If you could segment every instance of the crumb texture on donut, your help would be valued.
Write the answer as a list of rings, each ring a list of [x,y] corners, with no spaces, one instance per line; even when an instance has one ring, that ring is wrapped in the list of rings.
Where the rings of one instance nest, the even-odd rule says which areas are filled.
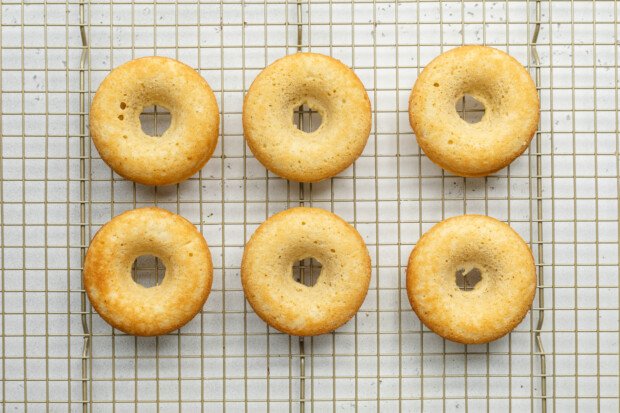
[[[94,143],[102,159],[118,174],[128,179],[147,185],[163,185],[181,182],[198,172],[210,158],[217,144],[219,129],[219,113],[216,99],[208,83],[192,68],[176,60],[163,57],[145,57],[130,61],[112,70],[100,85],[93,100],[90,112],[90,132]],[[161,137],[149,136],[143,132],[139,117],[144,108],[152,105],[162,106],[170,110],[171,124]]]
[[[191,223],[180,216],[159,208],[152,207],[132,210],[115,217],[99,230],[91,242],[86,255],[83,274],[85,289],[92,305],[102,318],[114,327],[129,334],[148,336],[165,334],[179,328],[188,322],[200,311],[210,292],[212,281],[212,264],[210,252],[204,237]],[[162,284],[153,287],[145,288],[133,280],[131,270],[134,260],[141,255],[155,255],[164,263],[166,270]]]
[[[539,115],[539,101],[536,86],[526,69],[510,55],[493,48],[482,46],[462,46],[441,54],[426,66],[416,81],[409,100],[409,119],[419,144],[429,158],[441,167],[457,175],[469,177],[484,176],[495,172],[505,167],[526,150],[538,127]],[[485,106],[485,112],[480,122],[471,124],[461,118],[455,108],[456,101],[467,93]]]
[[[349,166],[360,156],[367,142],[371,127],[371,114],[370,101],[362,83],[351,69],[336,59],[324,55],[312,53],[299,53],[279,59],[265,68],[253,82],[244,100],[243,117],[244,134],[251,151],[264,166],[276,174],[287,179],[303,182],[316,182],[338,174]],[[322,122],[318,129],[310,133],[302,132],[293,123],[294,111],[304,104],[321,114]]]
[[[371,263],[365,243],[357,231],[342,219],[327,211],[316,208],[298,207],[281,212],[271,217],[258,228],[246,246],[242,260],[241,275],[245,295],[257,315],[274,328],[293,335],[306,336],[322,334],[332,331],[345,323],[356,314],[367,293],[371,275]],[[311,257],[322,263],[322,270],[315,285],[310,287],[297,282],[293,279],[293,265],[300,260]]]
[[[479,215],[463,215],[442,221],[422,236],[410,256],[407,271],[407,293],[413,309],[426,326],[444,338],[466,344],[485,343],[500,338],[515,328],[526,315],[534,298],[536,286],[536,276],[534,260],[530,249],[520,236],[509,226],[493,218]]]

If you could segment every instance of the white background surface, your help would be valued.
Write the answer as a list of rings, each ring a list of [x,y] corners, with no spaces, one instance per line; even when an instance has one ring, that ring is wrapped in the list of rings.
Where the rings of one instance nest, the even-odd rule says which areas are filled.
[[[618,411],[619,382],[618,205],[618,3],[609,1],[543,1],[539,47],[541,62],[541,153],[543,276],[539,282],[546,306],[536,305],[521,325],[509,336],[488,345],[464,346],[444,341],[424,328],[411,310],[404,290],[404,271],[410,251],[421,234],[443,218],[464,213],[484,213],[508,222],[528,241],[536,240],[536,146],[493,177],[466,180],[443,173],[420,152],[407,120],[407,98],[418,73],[436,54],[463,43],[484,43],[507,51],[525,65],[532,62],[528,46],[535,23],[535,1],[461,2],[314,1],[303,5],[303,49],[332,55],[353,67],[366,86],[373,105],[374,127],[364,154],[353,166],[334,179],[304,187],[305,204],[330,209],[355,225],[366,241],[374,263],[371,290],[357,317],[335,333],[305,340],[305,406],[308,411],[377,411],[465,411],[496,410],[541,411],[540,365],[534,340],[537,319],[544,312],[542,335],[547,361],[547,408],[553,411]],[[156,54],[174,57],[198,69],[215,90],[222,115],[220,144],[201,174],[177,186],[154,188],[135,185],[110,172],[86,137],[87,205],[85,222],[88,238],[114,215],[137,206],[158,205],[184,215],[200,228],[211,248],[216,269],[213,290],[201,314],[177,333],[155,339],[137,339],[114,331],[89,309],[87,319],[92,331],[92,353],[87,360],[87,406],[93,411],[220,411],[298,411],[300,407],[300,348],[298,340],[269,329],[246,305],[238,276],[243,245],[265,217],[300,202],[298,186],[267,173],[244,145],[241,122],[242,98],[253,79],[266,64],[296,49],[296,4],[279,1],[213,2],[94,2],[86,7],[90,58],[86,81],[89,99],[110,69],[134,57]],[[79,411],[82,407],[81,357],[84,337],[80,317],[80,143],[79,72],[80,44],[78,3],[5,2],[1,5],[2,221],[2,402],[5,411]]]

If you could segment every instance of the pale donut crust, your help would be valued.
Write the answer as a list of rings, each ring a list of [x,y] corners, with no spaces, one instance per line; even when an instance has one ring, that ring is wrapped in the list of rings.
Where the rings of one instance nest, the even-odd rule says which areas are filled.
[[[241,270],[241,278],[246,298],[258,316],[274,328],[291,335],[308,336],[331,332],[345,323],[355,315],[367,295],[371,274],[371,262],[365,243],[356,229],[334,214],[318,208],[296,207],[276,214],[260,225],[245,247]],[[323,266],[316,285],[309,287],[293,280],[293,265],[300,260],[314,256]]]
[[[99,230],[91,242],[86,255],[83,274],[84,286],[93,307],[110,325],[126,333],[141,336],[154,336],[168,333],[179,328],[191,320],[202,308],[210,292],[213,272],[211,255],[204,237],[190,222],[180,216],[159,208],[151,207],[132,210],[116,216]],[[132,279],[131,268],[135,258],[148,253],[161,259],[166,269],[162,284],[146,289]]]
[[[163,57],[144,57],[126,63],[111,71],[101,84],[93,99],[90,114],[90,132],[94,143],[102,159],[117,173],[127,179],[147,185],[165,185],[181,182],[198,172],[210,158],[217,144],[219,129],[219,113],[215,96],[207,82],[192,68],[176,60]],[[142,131],[140,117],[142,110],[151,105],[163,106],[171,112],[171,124],[161,137],[149,136]]]
[[[286,179],[302,182],[316,182],[336,175],[352,164],[361,154],[367,142],[371,128],[371,108],[368,96],[362,83],[351,69],[336,59],[324,55],[312,53],[297,53],[277,60],[264,69],[254,81],[245,97],[243,111],[243,125],[245,138],[253,154],[267,169]],[[303,133],[293,123],[293,112],[304,103],[321,115],[322,121],[318,129],[311,133]]]
[[[462,215],[445,220],[437,224],[422,236],[410,256],[407,271],[407,292],[412,307],[422,322],[434,332],[449,340],[466,344],[486,343],[498,339],[513,330],[523,319],[531,306],[536,291],[536,274],[534,260],[530,249],[520,236],[508,225],[493,218],[479,215]],[[462,269],[467,273],[474,267],[481,270],[483,279],[470,291],[463,291],[456,285],[456,272]]]
[[[428,64],[417,79],[409,99],[409,119],[419,145],[430,159],[439,166],[459,176],[470,177],[486,176],[505,167],[526,150],[536,131],[539,119],[539,100],[535,84],[526,69],[510,55],[493,48],[482,46],[462,46],[442,54]],[[484,105],[485,113],[480,122],[471,124],[460,118],[455,108],[455,102],[467,93]]]

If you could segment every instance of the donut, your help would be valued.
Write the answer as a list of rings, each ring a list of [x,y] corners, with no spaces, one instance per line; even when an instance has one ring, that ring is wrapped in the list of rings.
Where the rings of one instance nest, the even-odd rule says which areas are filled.
[[[526,69],[516,60],[504,52],[486,46],[462,46],[441,54],[426,66],[416,81],[409,99],[409,119],[418,143],[430,160],[448,171],[460,176],[469,177],[485,176],[504,168],[525,151],[537,130],[539,118],[539,101],[536,86]],[[471,124],[462,119],[455,110],[455,103],[467,93],[484,105],[485,112],[480,122]]]
[[[371,262],[365,243],[356,229],[334,214],[318,208],[296,207],[276,214],[260,225],[246,245],[242,259],[241,278],[245,296],[257,315],[271,326],[282,332],[298,336],[311,336],[331,332],[345,323],[354,316],[364,300],[368,290],[371,274]],[[293,266],[297,261],[312,257],[322,264],[321,272],[315,285],[310,287],[295,281],[293,277]]]
[[[336,59],[324,55],[312,53],[299,53],[279,59],[265,68],[253,82],[244,99],[243,114],[243,126],[245,139],[254,156],[270,171],[286,179],[302,182],[316,182],[336,175],[352,164],[361,154],[368,139],[371,127],[371,108],[368,96],[362,83],[351,69]],[[318,129],[311,133],[301,132],[293,122],[294,111],[304,104],[320,114],[322,121]]]
[[[178,61],[163,57],[145,57],[130,61],[112,70],[100,85],[93,99],[90,114],[90,132],[94,143],[102,159],[117,173],[127,179],[146,185],[165,185],[181,182],[198,172],[210,158],[217,144],[219,125],[219,114],[216,99],[208,83],[192,68]],[[171,117],[170,127],[159,137],[149,136],[141,129],[140,116],[144,108],[152,105],[163,106],[169,110]]]
[[[210,292],[213,272],[211,256],[207,243],[199,231],[188,221],[180,216],[159,208],[151,207],[131,210],[115,217],[101,228],[90,243],[85,259],[83,274],[84,287],[92,305],[104,320],[114,327],[126,333],[141,336],[152,336],[166,334],[186,324],[200,311]],[[146,288],[132,280],[132,264],[137,257],[148,254],[158,257],[166,267],[165,277],[159,285],[150,288]]]
[[[465,344],[485,343],[498,339],[511,331],[523,320],[531,305],[536,291],[536,274],[533,256],[525,241],[508,225],[490,217],[478,215],[462,215],[445,220],[434,226],[421,237],[410,256],[407,269],[407,294],[413,310],[427,327],[446,339]]]

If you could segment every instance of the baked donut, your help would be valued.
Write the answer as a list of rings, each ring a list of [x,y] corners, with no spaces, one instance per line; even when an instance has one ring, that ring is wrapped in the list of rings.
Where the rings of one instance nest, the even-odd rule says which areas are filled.
[[[99,230],[91,242],[86,255],[83,274],[84,286],[93,307],[110,325],[126,333],[141,336],[152,336],[165,334],[179,328],[188,322],[200,311],[210,292],[212,281],[212,264],[210,252],[204,237],[190,222],[180,216],[159,208],[152,207],[132,210],[116,216]],[[164,263],[166,269],[165,276],[161,284],[147,289],[132,279],[132,264],[137,257],[148,254],[156,256]]]
[[[355,229],[336,215],[318,208],[296,207],[276,214],[260,225],[247,244],[243,256],[241,270],[241,279],[246,298],[258,316],[274,328],[291,335],[308,336],[331,332],[345,323],[356,314],[367,293],[371,275],[371,261],[364,241]],[[315,285],[310,287],[295,281],[293,277],[293,266],[296,262],[312,256],[322,264],[321,272]]]
[[[218,141],[219,115],[216,99],[208,83],[192,68],[178,61],[163,57],[144,57],[126,63],[111,71],[98,88],[93,100],[90,113],[90,130],[93,141],[102,159],[118,174],[128,179],[147,185],[163,185],[181,182],[199,171],[212,155]],[[170,125],[160,138],[146,135],[141,128],[140,115],[145,107],[152,105],[163,106],[169,110],[171,117]]]
[[[536,291],[536,276],[534,260],[531,251],[521,237],[508,225],[490,217],[478,215],[463,215],[445,220],[434,226],[421,237],[410,256],[407,271],[407,292],[412,308],[425,325],[439,335],[449,340],[466,344],[486,343],[502,337],[516,327],[522,320],[531,306]]]
[[[536,86],[526,69],[516,60],[504,52],[486,46],[462,46],[442,54],[429,63],[418,77],[409,99],[409,119],[419,144],[429,158],[439,166],[457,175],[468,177],[486,176],[503,168],[524,152],[536,132],[539,119],[539,101]],[[471,124],[460,118],[455,108],[455,103],[467,93],[484,105],[485,112],[480,122]]]
[[[245,97],[243,111],[243,125],[245,138],[253,154],[267,169],[286,179],[302,182],[316,182],[336,175],[353,163],[361,154],[368,139],[371,127],[371,112],[370,101],[362,83],[351,69],[336,59],[324,55],[312,53],[297,53],[277,60],[264,69],[254,81]],[[293,123],[294,111],[305,104],[320,114],[322,121],[318,129],[310,133],[299,130]]]

